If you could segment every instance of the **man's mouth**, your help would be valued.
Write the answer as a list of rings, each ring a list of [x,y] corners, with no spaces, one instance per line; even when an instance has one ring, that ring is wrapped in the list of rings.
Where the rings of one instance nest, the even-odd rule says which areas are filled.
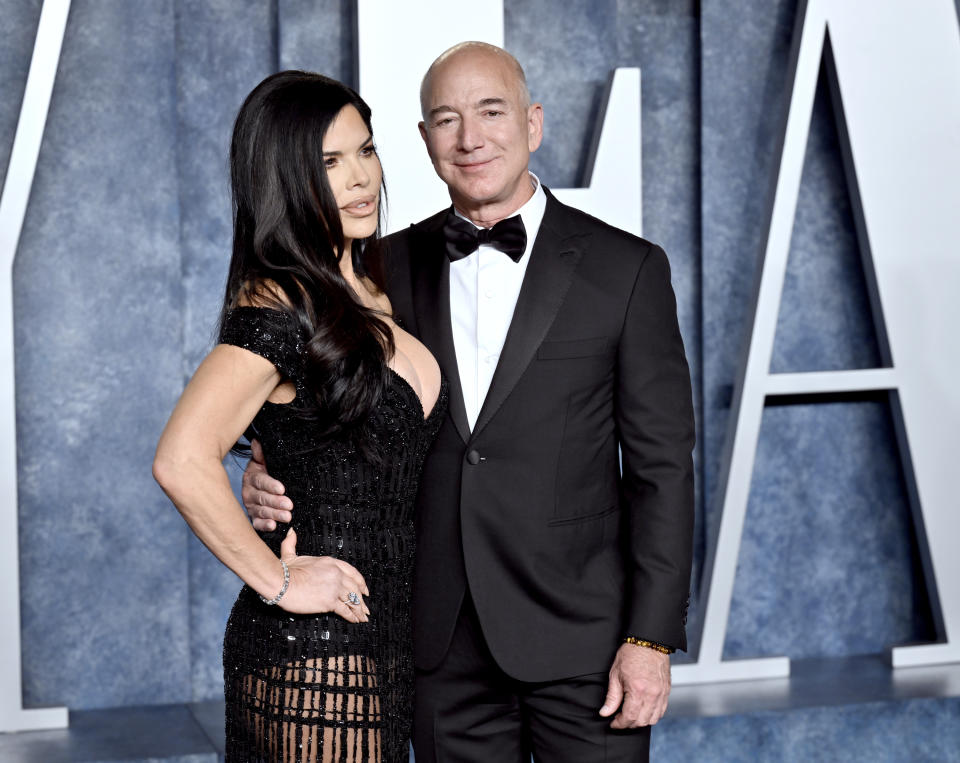
[[[491,158],[486,160],[469,162],[459,162],[455,163],[458,168],[466,172],[481,170],[489,165],[494,160]]]

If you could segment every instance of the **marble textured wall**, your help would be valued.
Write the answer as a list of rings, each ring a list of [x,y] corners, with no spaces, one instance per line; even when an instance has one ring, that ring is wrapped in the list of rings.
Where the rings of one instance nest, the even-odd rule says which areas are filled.
[[[53,703],[82,707],[176,701],[189,692],[189,588],[184,555],[188,533],[154,484],[149,470],[156,438],[181,388],[181,345],[182,315],[175,93],[171,76],[174,66],[174,4],[170,2],[112,2],[73,4],[32,193],[14,270],[24,696],[26,705]],[[29,59],[32,26],[21,29]]]
[[[78,708],[211,698],[221,691],[219,657],[223,623],[239,583],[197,543],[149,477],[153,445],[185,379],[209,348],[229,252],[230,229],[226,155],[231,122],[244,95],[266,74],[281,67],[314,68],[354,84],[353,2],[341,0],[74,0],[38,172],[15,270],[25,703],[62,703]],[[547,137],[532,166],[548,186],[580,183],[603,84],[615,66],[641,66],[643,73],[643,163],[645,236],[663,245],[671,259],[682,327],[694,376],[700,429],[698,557],[718,511],[713,493],[762,236],[796,6],[795,0],[733,2],[729,0],[572,0],[559,13],[548,0],[505,0],[506,44],[525,64],[534,97],[545,104]],[[886,400],[877,397],[771,407],[766,411],[726,647],[728,655],[835,655],[877,651],[894,641],[931,635]],[[774,371],[870,366],[880,357],[870,321],[828,97],[817,97],[774,359]],[[0,171],[6,169],[40,3],[0,0]]]

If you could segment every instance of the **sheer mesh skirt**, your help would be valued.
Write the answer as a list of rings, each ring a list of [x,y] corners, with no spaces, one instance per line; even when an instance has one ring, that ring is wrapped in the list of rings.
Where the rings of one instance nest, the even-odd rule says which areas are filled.
[[[281,761],[285,763],[389,763],[408,760],[412,672],[406,640],[392,640],[381,646],[375,626],[352,646],[349,631],[361,628],[333,616],[299,617],[259,606],[242,594],[228,623],[224,647],[227,761]]]

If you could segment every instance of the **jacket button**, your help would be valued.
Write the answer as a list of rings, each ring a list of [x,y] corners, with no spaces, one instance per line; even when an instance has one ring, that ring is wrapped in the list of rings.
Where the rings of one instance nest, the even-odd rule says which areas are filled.
[[[474,465],[479,464],[481,460],[481,456],[477,450],[470,450],[467,455],[467,460],[469,464]]]

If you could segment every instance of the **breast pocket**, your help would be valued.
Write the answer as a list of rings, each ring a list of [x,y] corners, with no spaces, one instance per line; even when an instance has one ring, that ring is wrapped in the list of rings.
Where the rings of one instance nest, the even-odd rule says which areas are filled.
[[[538,350],[537,357],[541,360],[551,360],[583,358],[606,354],[610,342],[607,337],[592,338],[564,341],[546,341],[541,344]]]

